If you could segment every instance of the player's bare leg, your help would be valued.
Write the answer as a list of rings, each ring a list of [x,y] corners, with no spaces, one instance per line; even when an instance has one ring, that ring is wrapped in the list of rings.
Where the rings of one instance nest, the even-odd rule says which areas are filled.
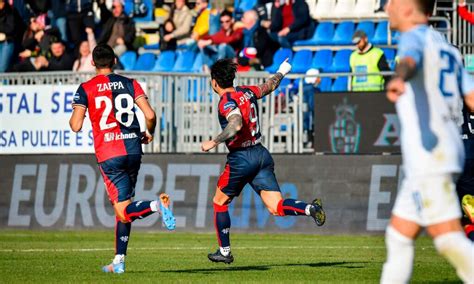
[[[115,236],[115,256],[111,264],[107,265],[102,268],[103,272],[118,273],[125,273],[125,257],[127,250],[131,229],[131,223],[135,220],[144,218],[158,211],[162,216],[163,223],[169,230],[173,230],[175,227],[175,219],[169,208],[170,201],[168,194],[161,194],[159,200],[149,201],[138,201],[132,202],[130,199],[125,201],[115,203],[113,206],[116,217]]]
[[[268,210],[272,215],[281,216],[293,216],[297,215],[302,216],[311,216],[314,220],[317,225],[320,226],[324,224],[326,217],[325,213],[322,207],[321,199],[316,199],[310,204],[306,203],[302,201],[291,199],[284,199],[279,191],[269,191],[263,190],[259,193],[261,198]]]
[[[219,249],[214,253],[208,254],[208,259],[214,262],[222,262],[228,264],[232,263],[234,259],[231,253],[230,248],[230,232],[231,222],[230,217],[228,211],[228,205],[232,199],[221,191],[219,187],[218,189],[217,187],[215,195],[213,199],[214,215],[214,222],[218,241],[219,245]]]

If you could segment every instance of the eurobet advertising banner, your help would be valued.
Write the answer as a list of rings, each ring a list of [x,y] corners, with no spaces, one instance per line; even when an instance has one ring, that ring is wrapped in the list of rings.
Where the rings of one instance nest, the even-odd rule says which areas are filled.
[[[71,102],[79,85],[19,85],[17,86],[0,86],[0,154],[29,154],[52,153],[94,153],[93,142],[90,120],[86,117],[82,130],[77,134],[70,130],[69,121],[72,111]]]

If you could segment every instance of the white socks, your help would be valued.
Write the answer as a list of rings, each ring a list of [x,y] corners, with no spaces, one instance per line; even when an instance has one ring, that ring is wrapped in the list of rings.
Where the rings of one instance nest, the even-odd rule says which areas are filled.
[[[155,212],[159,211],[159,204],[158,202],[160,201],[155,200],[150,202],[150,207],[153,212]]]
[[[388,225],[385,238],[387,250],[387,259],[384,265],[381,280],[381,284],[392,283],[408,283],[411,276],[414,256],[414,244],[413,240],[403,235],[390,226]]]
[[[450,262],[456,269],[458,275],[464,283],[474,283],[474,244],[468,239],[465,236],[462,232],[450,232],[437,237],[433,240],[436,248],[438,252]]]
[[[305,212],[306,216],[310,216],[311,215],[310,210],[310,209],[312,205],[310,204],[308,204],[305,208]]]
[[[220,247],[219,249],[221,254],[225,256],[228,256],[230,252],[230,247]]]
[[[123,263],[125,259],[125,255],[121,254],[117,254],[117,256],[116,254],[113,260],[113,264]]]

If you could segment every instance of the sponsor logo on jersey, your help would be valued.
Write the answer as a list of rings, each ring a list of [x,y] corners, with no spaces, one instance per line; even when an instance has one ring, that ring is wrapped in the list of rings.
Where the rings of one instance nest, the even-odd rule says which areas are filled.
[[[233,102],[228,102],[224,104],[224,111],[231,108],[235,108],[236,106],[237,105]]]
[[[335,106],[334,108],[336,116],[336,121],[330,125],[330,129],[331,148],[334,153],[357,153],[359,145],[360,139],[360,124],[356,122],[355,117],[355,112],[358,106],[348,104],[347,99],[348,98],[344,98],[342,104]]]
[[[97,88],[99,92],[101,92],[113,90],[120,89],[124,89],[122,82],[118,81],[120,82],[112,82],[97,84]]]
[[[105,133],[104,136],[104,142],[118,141],[119,140],[133,139],[138,137],[136,133]]]

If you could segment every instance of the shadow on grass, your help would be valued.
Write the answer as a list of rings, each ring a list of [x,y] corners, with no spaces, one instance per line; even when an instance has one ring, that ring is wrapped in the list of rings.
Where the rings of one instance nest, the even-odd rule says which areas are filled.
[[[306,263],[292,263],[269,265],[240,266],[231,265],[221,266],[222,267],[208,268],[187,269],[179,270],[163,270],[160,272],[169,273],[197,273],[206,274],[213,273],[221,271],[266,271],[272,268],[281,267],[301,266],[316,267],[336,267],[348,269],[357,269],[365,267],[361,264],[368,262],[344,262],[328,262]],[[212,264],[215,265],[224,265],[222,264]]]

